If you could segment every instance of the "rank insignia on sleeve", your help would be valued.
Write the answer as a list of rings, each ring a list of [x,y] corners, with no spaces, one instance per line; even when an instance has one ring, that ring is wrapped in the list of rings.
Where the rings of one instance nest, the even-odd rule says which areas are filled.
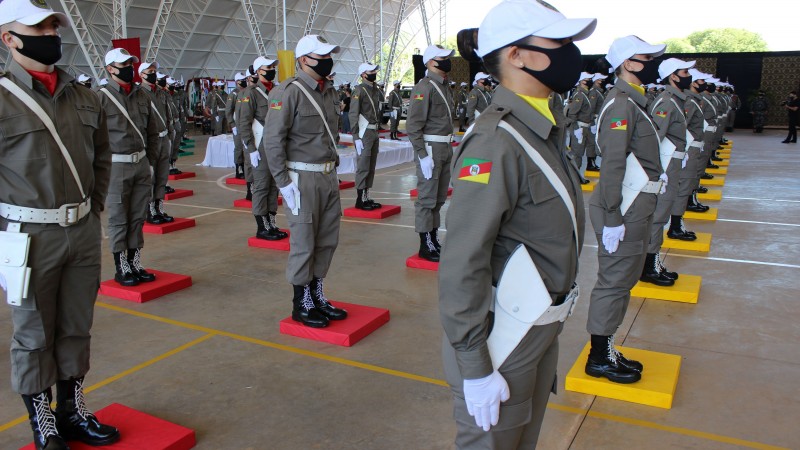
[[[416,93],[413,95],[413,99],[416,100],[420,100],[420,101],[424,99],[424,95],[422,94]]]
[[[665,118],[667,116],[667,112],[664,110],[660,110],[656,111],[655,115],[661,118]]]
[[[492,163],[490,160],[486,160],[473,158],[466,158],[463,163],[459,173],[458,179],[461,180],[486,184],[489,182]]]
[[[277,100],[272,100],[270,103],[270,109],[279,110],[283,109],[282,108],[282,102],[281,102]]]
[[[612,118],[611,121],[611,125],[610,129],[615,130],[623,130],[623,131],[627,130],[627,120],[620,118]]]

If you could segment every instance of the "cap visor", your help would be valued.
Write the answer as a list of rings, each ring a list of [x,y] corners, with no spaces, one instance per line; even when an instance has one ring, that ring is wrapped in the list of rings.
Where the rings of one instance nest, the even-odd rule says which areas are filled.
[[[666,49],[666,45],[662,44],[652,45],[647,44],[645,45],[641,45],[636,48],[636,54],[650,55],[654,57],[658,57],[664,54]]]
[[[322,56],[330,54],[335,54],[341,51],[340,46],[328,44],[324,44],[318,48],[314,51],[309,53],[314,53]]]
[[[60,26],[66,27],[70,24],[69,20],[65,14],[59,12],[51,11],[47,11],[39,13],[33,14],[28,16],[15,20],[23,25],[32,26],[40,23],[49,17],[54,16],[58,18],[61,23]]]
[[[577,19],[565,19],[550,25],[531,34],[535,36],[553,39],[560,39],[571,38],[575,41],[586,39],[594,32],[597,24],[597,19],[583,18]]]

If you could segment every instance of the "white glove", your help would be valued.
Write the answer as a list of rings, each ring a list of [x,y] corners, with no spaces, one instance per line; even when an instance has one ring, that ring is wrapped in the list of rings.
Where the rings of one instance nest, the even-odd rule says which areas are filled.
[[[668,181],[668,176],[666,173],[662,173],[659,177],[659,179],[663,182],[661,187],[660,194],[664,195],[667,189]]]
[[[220,116],[216,116],[215,118],[216,122],[220,122],[221,119]]]
[[[0,273],[0,289],[3,289],[1,290],[5,291],[7,290],[7,286],[6,281],[2,273]]]
[[[431,156],[427,156],[424,158],[419,158],[421,170],[425,179],[429,181],[432,177],[433,169],[435,165],[433,160]]]
[[[621,242],[624,238],[625,232],[625,227],[623,223],[622,225],[615,227],[603,227],[602,241],[604,246],[608,253],[613,254],[618,248],[620,240]]]
[[[398,111],[394,110],[390,113],[390,117],[393,119],[397,119],[397,112]]]
[[[285,203],[290,210],[296,210],[300,197],[300,192],[297,186],[293,181],[290,184],[284,187],[280,188],[280,191]]]
[[[489,429],[498,423],[500,403],[510,399],[510,394],[508,385],[506,381],[498,371],[494,371],[493,373],[486,377],[479,379],[465,379],[463,382],[463,390],[468,413],[475,418],[476,425],[488,433]]]
[[[597,125],[592,125],[590,128],[592,134],[595,135],[597,134]]]
[[[260,159],[261,159],[258,150],[252,152],[250,152],[249,155],[252,167],[258,167]]]
[[[237,127],[232,127],[232,133],[235,137],[237,134]]]
[[[362,153],[364,147],[363,142],[362,140],[358,139],[353,141],[356,149],[357,154],[359,157]]]
[[[574,134],[577,139],[578,143],[582,143],[583,139],[583,132],[582,128],[579,127],[574,130]]]
[[[682,169],[687,167],[686,166],[689,158],[689,152],[687,151],[684,156],[682,160],[681,167]]]

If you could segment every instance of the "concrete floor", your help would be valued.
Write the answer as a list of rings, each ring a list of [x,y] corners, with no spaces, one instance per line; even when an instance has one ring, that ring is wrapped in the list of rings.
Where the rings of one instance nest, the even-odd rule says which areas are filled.
[[[142,305],[99,296],[93,332],[93,369],[87,378],[89,407],[99,409],[115,401],[196,430],[199,449],[451,449],[454,432],[449,391],[442,383],[436,273],[405,268],[404,259],[416,251],[419,240],[413,230],[414,205],[407,192],[416,185],[412,164],[380,171],[372,194],[378,201],[402,205],[403,213],[381,222],[343,218],[340,244],[326,284],[329,298],[391,309],[391,321],[351,349],[280,335],[277,323],[290,312],[291,289],[283,276],[287,254],[248,248],[245,241],[256,229],[250,212],[231,207],[243,190],[221,183],[233,170],[194,167],[203,157],[206,137],[198,137],[196,155],[180,159],[181,170],[197,171],[198,178],[172,182],[173,187],[194,189],[195,196],[167,203],[171,215],[197,218],[197,227],[167,235],[147,235],[144,259],[146,266],[193,276],[194,287]],[[581,260],[581,301],[561,336],[558,396],[552,396],[538,448],[546,449],[673,449],[798,448],[800,440],[800,324],[800,228],[800,146],[780,144],[785,132],[775,131],[759,136],[742,129],[727,136],[736,142],[722,200],[717,223],[689,222],[689,229],[714,233],[710,254],[669,252],[664,260],[671,270],[704,276],[699,304],[694,305],[634,298],[617,340],[622,345],[682,355],[682,368],[673,407],[667,410],[564,391],[564,377],[589,337],[584,331],[589,294],[596,278],[596,241],[589,233]],[[30,429],[21,417],[25,409],[3,374],[0,392],[0,449],[17,448],[31,441]],[[8,308],[0,307],[0,336],[12,334]],[[0,374],[10,373],[7,345],[0,347]],[[114,267],[109,252],[104,252],[103,279],[112,278]],[[343,206],[354,203],[355,190],[342,191]]]

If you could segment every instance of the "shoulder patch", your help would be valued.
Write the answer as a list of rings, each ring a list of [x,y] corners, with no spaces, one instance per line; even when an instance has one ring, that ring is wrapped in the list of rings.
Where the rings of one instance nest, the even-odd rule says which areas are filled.
[[[488,184],[489,182],[492,165],[492,161],[488,160],[473,158],[465,158],[463,161],[462,166],[459,172],[458,179],[465,181],[474,182],[482,184]]]
[[[420,100],[420,101],[424,99],[424,95],[420,93],[416,92],[415,92],[412,98],[415,100]]]
[[[613,130],[620,130],[624,131],[627,130],[627,120],[620,118],[612,118],[611,120],[611,124],[610,129]]]
[[[661,118],[665,118],[667,116],[667,112],[664,110],[662,109],[655,112],[655,115]]]
[[[282,108],[282,102],[277,100],[271,100],[270,103],[270,109],[277,110],[281,110]]]

